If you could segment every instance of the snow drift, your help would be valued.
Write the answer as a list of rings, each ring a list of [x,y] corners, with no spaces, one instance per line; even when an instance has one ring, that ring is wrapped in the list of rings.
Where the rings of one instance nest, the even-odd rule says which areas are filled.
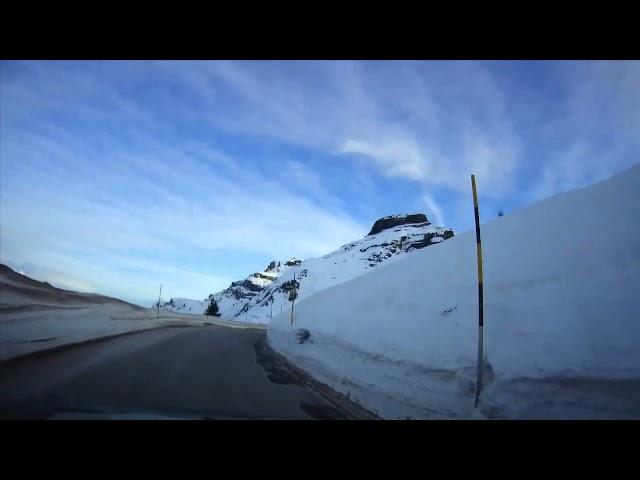
[[[273,347],[323,381],[389,418],[440,418],[484,416],[522,418],[640,418],[640,224],[640,164],[622,174],[592,186],[553,197],[483,225],[485,328],[485,385],[479,410],[472,409],[477,349],[477,289],[475,232],[471,231],[388,264],[341,285],[321,291],[296,304],[293,327],[286,312],[273,318],[267,338]],[[300,345],[293,332],[303,327],[312,335]]]

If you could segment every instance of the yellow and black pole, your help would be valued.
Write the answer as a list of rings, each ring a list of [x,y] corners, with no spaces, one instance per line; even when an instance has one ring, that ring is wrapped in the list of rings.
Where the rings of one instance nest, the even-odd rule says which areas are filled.
[[[482,254],[478,204],[475,175],[471,175],[471,179],[474,207],[475,224],[476,232],[477,255],[478,289],[478,303],[479,307],[478,316],[478,348],[477,371],[475,399],[475,408],[477,408],[479,397],[481,391],[483,355],[483,281]]]

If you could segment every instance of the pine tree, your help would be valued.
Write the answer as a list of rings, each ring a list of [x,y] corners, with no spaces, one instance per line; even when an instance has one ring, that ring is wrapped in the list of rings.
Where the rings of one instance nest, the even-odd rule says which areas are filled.
[[[216,301],[212,298],[211,298],[206,310],[203,315],[210,316],[215,316],[220,317],[219,309]]]

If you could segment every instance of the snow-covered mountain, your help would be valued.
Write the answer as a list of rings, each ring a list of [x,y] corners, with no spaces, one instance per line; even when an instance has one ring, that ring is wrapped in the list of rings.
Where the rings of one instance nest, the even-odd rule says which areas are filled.
[[[293,326],[288,311],[274,316],[269,325],[268,340],[272,346],[315,377],[387,418],[489,418],[640,418],[640,222],[640,164],[608,180],[547,199],[481,225],[484,263],[484,377],[479,409],[473,408],[478,341],[478,310],[476,240],[474,231],[465,232],[442,244],[415,253],[337,286],[327,288],[295,304]],[[302,327],[310,332],[310,338],[300,345],[295,332]],[[334,258],[342,258],[352,250],[334,253]]]
[[[343,283],[377,268],[384,263],[392,262],[409,253],[440,242],[454,236],[453,231],[449,228],[432,226],[425,215],[420,214],[412,215],[396,215],[382,218],[376,221],[369,234],[363,238],[345,245],[333,252],[319,258],[308,259],[285,272],[256,296],[248,300],[236,315],[239,319],[252,322],[268,323],[272,317],[292,307],[289,298],[289,287],[295,282],[298,288],[297,302],[324,289]]]
[[[322,257],[309,259],[302,261],[294,258],[285,262],[272,262],[263,272],[255,273],[243,280],[234,282],[226,289],[211,295],[218,304],[222,317],[257,323],[268,323],[272,317],[291,307],[289,299],[289,287],[295,282],[298,287],[298,301],[326,288],[346,282],[386,263],[396,260],[406,254],[443,241],[455,235],[450,228],[432,226],[424,214],[403,214],[385,217],[377,220],[366,237],[343,246],[337,250]],[[202,314],[207,306],[209,298],[202,301],[176,298],[160,306],[165,309],[185,313]]]
[[[217,302],[221,316],[225,318],[234,318],[242,309],[246,303],[256,296],[282,274],[291,268],[301,264],[301,260],[293,258],[286,261],[272,261],[263,271],[253,273],[243,280],[232,282],[229,287],[219,292],[210,295],[205,300],[198,300],[183,298],[171,298],[169,302],[161,303],[160,307],[164,310],[197,315],[202,315],[212,297]]]

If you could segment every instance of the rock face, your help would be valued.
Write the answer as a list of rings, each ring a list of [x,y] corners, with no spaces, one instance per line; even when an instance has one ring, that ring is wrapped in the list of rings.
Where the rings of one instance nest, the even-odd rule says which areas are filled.
[[[431,225],[426,216],[426,215],[418,213],[419,214],[397,215],[384,217],[376,221],[368,235],[374,235],[391,228],[407,224],[418,224]]]

